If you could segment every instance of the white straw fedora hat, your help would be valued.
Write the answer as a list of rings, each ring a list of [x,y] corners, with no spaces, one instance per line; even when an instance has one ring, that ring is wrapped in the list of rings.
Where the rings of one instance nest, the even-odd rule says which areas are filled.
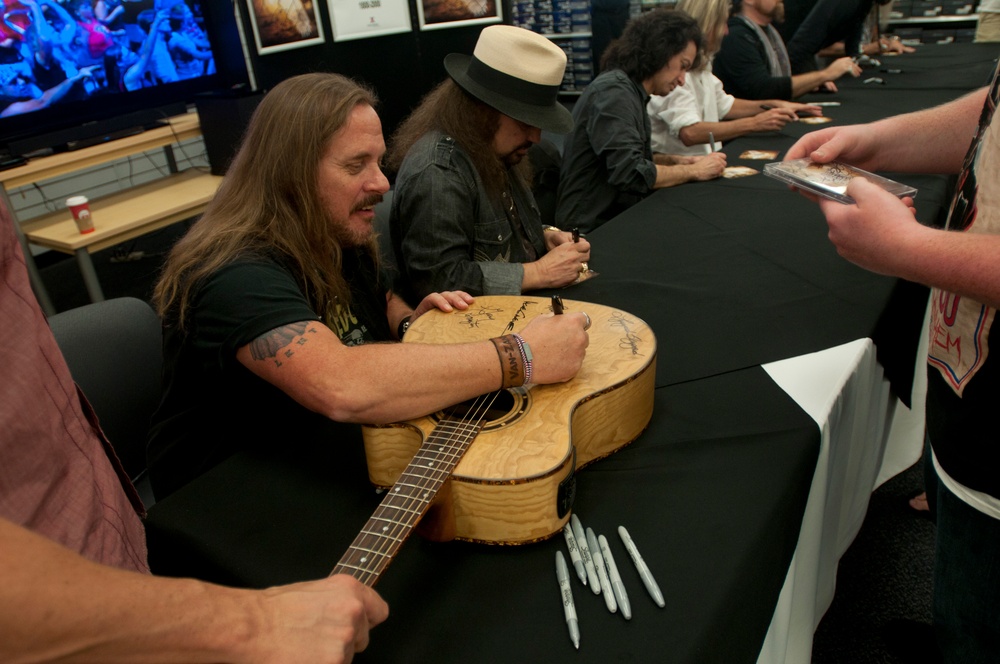
[[[454,53],[447,55],[444,61],[445,68],[453,80],[464,90],[481,101],[514,119],[538,128],[559,133],[568,133],[573,127],[572,115],[557,100],[558,91],[563,79],[567,59],[565,53],[548,39],[527,29],[506,25],[493,25],[482,30],[472,56]]]

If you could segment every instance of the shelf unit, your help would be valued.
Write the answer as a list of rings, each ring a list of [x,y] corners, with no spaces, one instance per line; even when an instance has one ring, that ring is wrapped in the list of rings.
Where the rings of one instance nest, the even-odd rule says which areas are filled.
[[[22,244],[36,296],[47,314],[55,312],[36,269],[27,243],[75,256],[91,300],[96,302],[104,299],[90,254],[202,213],[223,178],[195,169],[178,172],[172,151],[173,145],[202,135],[196,112],[168,118],[166,126],[148,130],[136,135],[69,152],[34,159],[22,166],[0,172],[0,195],[14,219],[14,225]],[[171,173],[166,177],[110,195],[90,200],[96,230],[87,234],[80,234],[68,208],[22,223],[17,219],[7,193],[12,189],[71,173],[157,148],[163,148]]]
[[[591,0],[520,0],[511,3],[512,24],[540,33],[561,47],[567,56],[567,66],[560,91],[561,95],[578,96],[593,79],[594,69],[591,42]]]
[[[974,12],[978,3],[968,0],[896,0],[890,9],[885,31],[898,35],[904,43],[912,45],[923,43],[942,43],[972,41],[979,15]]]

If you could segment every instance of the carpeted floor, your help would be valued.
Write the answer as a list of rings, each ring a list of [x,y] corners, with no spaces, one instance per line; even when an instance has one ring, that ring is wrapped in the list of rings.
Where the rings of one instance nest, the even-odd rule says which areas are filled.
[[[931,520],[915,512],[908,506],[908,498],[923,488],[922,461],[887,482],[873,493],[862,529],[840,562],[834,600],[814,635],[813,664],[918,664],[896,657],[888,651],[881,632],[890,621],[902,619],[930,622],[934,528]]]
[[[930,520],[913,512],[907,504],[908,498],[922,488],[922,464],[918,464],[887,482],[873,494],[862,530],[840,562],[835,598],[814,636],[813,664],[916,664],[895,657],[887,649],[880,633],[886,624],[895,619],[913,619],[929,623],[934,529]],[[92,258],[106,297],[132,296],[148,300],[164,254],[186,229],[186,224],[180,223],[140,238],[133,242],[96,253]],[[86,304],[88,300],[75,259],[51,253],[36,258],[40,271],[54,305],[58,311]],[[130,256],[135,260],[121,260]]]

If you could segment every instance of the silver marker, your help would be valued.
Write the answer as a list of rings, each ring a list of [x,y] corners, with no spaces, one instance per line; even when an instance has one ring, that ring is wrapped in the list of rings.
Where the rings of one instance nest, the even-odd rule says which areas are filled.
[[[622,614],[626,620],[631,620],[631,609],[628,597],[623,585],[613,556],[608,545],[607,539],[602,534],[598,538],[599,545],[613,590]]]
[[[600,583],[607,608],[612,613],[617,612],[617,603],[598,542],[592,529],[587,526],[586,533],[588,546],[591,552]]]
[[[591,590],[595,594],[600,594],[601,590],[600,583],[586,539],[586,535],[581,522],[577,515],[574,512],[571,517],[572,528],[586,572]]]
[[[587,577],[586,573],[576,539],[569,523],[565,523],[563,532],[570,558],[577,575],[583,584],[587,585]]]
[[[565,618],[568,628],[570,636],[575,648],[579,649],[580,635],[578,621],[571,589],[568,570],[564,557],[561,551],[556,551],[556,569],[562,600]]]
[[[658,606],[662,608],[666,605],[662,593],[645,562],[624,526],[618,526],[618,532],[639,574],[642,581],[650,595]]]

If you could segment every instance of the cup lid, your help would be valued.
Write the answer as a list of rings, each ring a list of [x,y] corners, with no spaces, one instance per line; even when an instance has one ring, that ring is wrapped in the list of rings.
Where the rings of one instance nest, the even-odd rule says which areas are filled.
[[[81,196],[77,196],[69,197],[66,201],[66,206],[75,206],[85,204],[88,202],[88,197],[80,195]]]

